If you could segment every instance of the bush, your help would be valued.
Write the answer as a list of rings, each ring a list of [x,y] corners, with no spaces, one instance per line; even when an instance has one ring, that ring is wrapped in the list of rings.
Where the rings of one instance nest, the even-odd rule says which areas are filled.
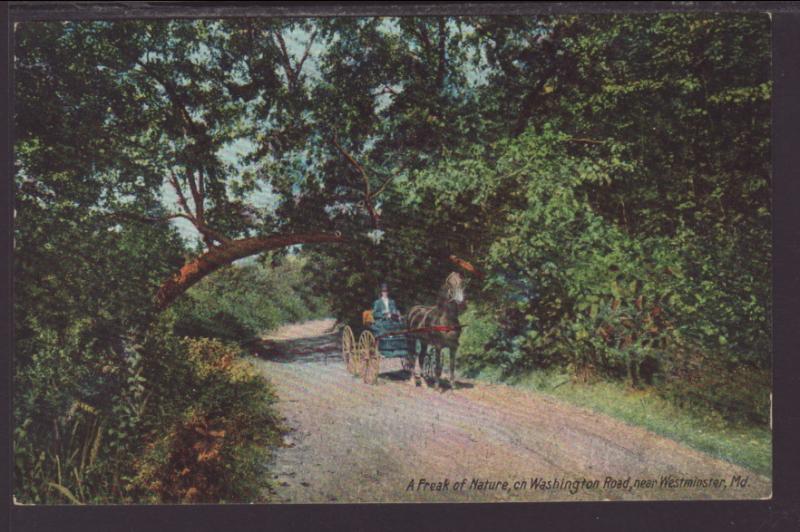
[[[502,341],[500,326],[494,317],[485,313],[484,309],[476,305],[472,305],[460,318],[463,329],[460,339],[458,354],[459,367],[470,374],[475,374],[487,367],[495,367],[502,366],[506,358],[502,349],[497,348]]]
[[[145,437],[147,451],[137,464],[138,473],[133,486],[138,496],[152,502],[250,502],[263,500],[268,483],[266,469],[271,450],[277,443],[280,435],[280,427],[272,409],[275,398],[264,380],[248,362],[238,359],[240,348],[215,340],[187,338],[179,342],[186,362],[182,365],[184,388],[167,388],[176,396],[169,398],[178,406],[169,420],[157,420]],[[152,369],[157,370],[164,364],[155,364]]]
[[[18,345],[19,349],[30,353],[29,363],[19,368],[15,380],[16,398],[14,410],[16,425],[14,435],[15,495],[19,501],[40,503],[57,502],[103,503],[119,500],[123,495],[127,477],[130,473],[129,456],[137,451],[137,436],[142,410],[147,401],[141,370],[141,356],[135,350],[127,349],[121,355],[96,347],[90,323],[79,321],[61,335],[32,323],[34,335]]]
[[[770,303],[767,236],[759,219],[744,223],[732,234],[723,222],[698,227],[682,222],[666,231],[649,230],[638,233],[597,207],[591,198],[616,181],[631,178],[637,169],[615,159],[591,159],[569,148],[563,134],[544,126],[541,133],[529,132],[502,147],[495,170],[471,164],[487,174],[480,181],[471,175],[469,182],[494,183],[503,191],[503,180],[516,175],[513,188],[525,202],[508,215],[487,252],[484,265],[488,277],[479,298],[483,315],[471,317],[476,332],[464,331],[465,359],[502,369],[503,374],[524,373],[537,368],[567,367],[576,378],[626,379],[635,387],[667,381],[668,396],[690,398],[694,404],[726,415],[764,423],[768,394]],[[680,352],[686,345],[702,356],[704,371],[684,372]],[[733,384],[747,367],[748,393],[737,393]],[[453,186],[437,176],[447,173],[436,169],[432,186],[447,190]]]
[[[771,408],[771,376],[769,371],[750,364],[737,363],[718,353],[709,354],[687,348],[677,349],[672,350],[669,357],[664,360],[664,381],[657,388],[659,393],[682,407],[701,413],[711,410],[721,414],[731,422],[746,422],[765,426],[769,424]]]
[[[288,255],[271,267],[256,263],[229,266],[202,280],[188,291],[175,306],[178,319],[174,330],[179,336],[210,337],[239,342],[245,341],[285,323],[324,316],[328,312],[324,300],[311,292],[303,268],[304,260]]]
[[[62,334],[39,326],[34,320],[28,325],[33,334],[17,345],[28,363],[16,369],[14,414],[14,497],[24,503],[217,502],[262,500],[267,480],[265,469],[272,447],[276,444],[281,430],[271,408],[275,400],[266,382],[248,362],[238,359],[239,348],[213,340],[181,339],[173,336],[174,314],[168,311],[151,327],[141,345],[125,340],[122,354],[98,347],[91,322],[79,321]]]

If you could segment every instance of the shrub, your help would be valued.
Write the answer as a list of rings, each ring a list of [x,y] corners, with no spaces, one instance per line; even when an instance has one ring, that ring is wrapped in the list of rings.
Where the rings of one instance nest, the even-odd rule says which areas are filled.
[[[182,343],[190,368],[192,385],[182,402],[188,406],[166,431],[152,431],[146,452],[137,465],[138,469],[135,485],[139,493],[155,502],[251,502],[262,500],[269,485],[266,470],[271,447],[277,444],[280,428],[272,409],[275,398],[262,378],[250,363],[238,359],[239,349],[216,340],[187,338]]]
[[[487,367],[493,367],[502,365],[505,358],[502,350],[497,347],[502,341],[500,326],[494,318],[486,313],[482,307],[473,304],[460,318],[463,329],[460,339],[458,354],[459,366],[469,373],[475,373]]]
[[[79,321],[61,334],[38,325],[33,319],[28,325],[31,335],[17,344],[27,363],[16,368],[14,413],[14,497],[21,503],[216,502],[262,500],[267,480],[265,468],[272,448],[276,444],[281,430],[271,408],[275,399],[266,382],[247,361],[238,359],[239,348],[213,340],[176,338],[172,333],[175,319],[173,311],[166,312],[149,330],[140,345],[127,339],[120,354],[98,346],[91,321]]]
[[[147,403],[139,352],[127,348],[120,354],[96,346],[90,321],[79,321],[60,335],[49,329],[41,328],[33,321],[29,324],[34,334],[18,344],[18,349],[27,353],[28,363],[18,368],[15,378],[14,430],[15,496],[22,502],[48,503],[53,502],[100,503],[123,500],[126,480],[131,474],[129,456],[137,452],[137,438],[143,409]]]
[[[751,364],[735,362],[720,353],[705,353],[697,349],[683,348],[672,349],[669,357],[664,359],[664,381],[657,388],[659,393],[682,407],[701,413],[710,410],[718,412],[730,421],[752,423],[764,426],[769,424],[771,407],[770,401],[771,385],[771,376],[769,371]]]
[[[242,342],[285,323],[324,316],[327,310],[323,300],[311,292],[303,268],[303,260],[292,256],[282,258],[273,268],[256,263],[229,266],[204,279],[189,290],[175,306],[176,323],[175,331],[178,336],[209,337],[238,342]]]

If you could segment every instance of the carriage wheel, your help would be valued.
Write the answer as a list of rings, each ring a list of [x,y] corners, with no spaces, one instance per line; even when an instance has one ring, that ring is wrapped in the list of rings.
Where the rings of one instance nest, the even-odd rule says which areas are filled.
[[[363,374],[364,382],[368,384],[376,384],[380,368],[380,360],[381,356],[378,349],[377,340],[373,334],[369,331],[364,331],[361,336],[359,342],[362,360]]]
[[[345,326],[343,330],[342,339],[342,356],[347,369],[351,374],[354,373],[354,365],[355,339],[352,330],[349,326]]]
[[[374,336],[370,331],[366,330],[361,333],[358,342],[358,344],[354,351],[354,355],[355,361],[353,374],[357,376],[363,376],[366,366],[370,349],[370,336],[374,341]]]
[[[357,376],[361,376],[363,368],[364,360],[362,341],[363,337],[363,332],[357,343],[354,338],[353,349],[350,356],[350,365],[349,370],[352,375]]]

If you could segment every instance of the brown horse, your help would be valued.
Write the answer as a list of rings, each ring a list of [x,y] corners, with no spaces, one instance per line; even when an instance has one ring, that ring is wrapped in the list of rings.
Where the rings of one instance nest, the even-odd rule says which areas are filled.
[[[411,308],[408,314],[408,329],[429,329],[423,332],[414,333],[409,336],[409,351],[416,359],[413,366],[411,383],[415,385],[419,380],[417,368],[424,368],[428,345],[435,347],[435,384],[438,388],[442,369],[442,349],[447,347],[450,355],[450,388],[455,390],[455,359],[461,331],[459,320],[459,315],[465,306],[465,290],[466,282],[460,274],[453,272],[446,279],[439,292],[436,306],[416,306]],[[418,339],[422,345],[418,355],[416,351],[416,343]],[[426,383],[423,377],[422,382]]]

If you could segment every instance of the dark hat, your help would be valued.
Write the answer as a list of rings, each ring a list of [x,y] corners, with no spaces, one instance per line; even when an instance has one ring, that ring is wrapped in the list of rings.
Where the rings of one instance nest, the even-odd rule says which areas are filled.
[[[380,288],[381,291],[388,291],[388,284],[384,282],[385,283],[381,283]]]

